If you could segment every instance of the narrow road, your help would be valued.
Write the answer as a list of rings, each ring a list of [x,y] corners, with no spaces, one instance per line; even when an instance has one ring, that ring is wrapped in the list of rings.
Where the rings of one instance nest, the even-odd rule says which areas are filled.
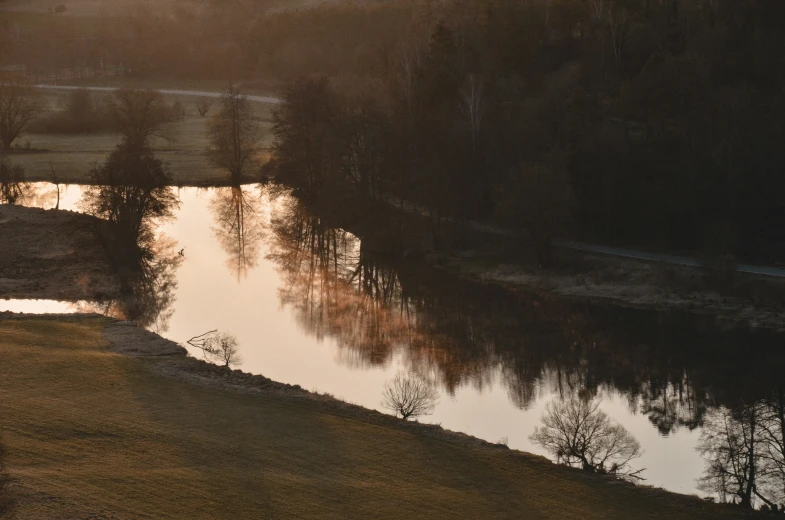
[[[83,89],[91,91],[110,92],[120,89],[116,87],[74,86],[40,84],[35,86],[36,88],[50,90],[78,90]],[[201,91],[170,89],[152,89],[165,95],[178,95],[217,98],[221,97],[223,93]],[[280,98],[264,96],[247,95],[246,97],[251,101],[272,104],[278,104],[282,102]]]
[[[552,244],[557,247],[646,261],[701,268],[704,264],[695,258],[655,253],[644,251],[586,243],[567,239],[554,239]],[[750,274],[781,278],[785,278],[785,269],[741,264],[738,268],[738,272]],[[214,92],[172,89],[153,89],[165,95],[176,95],[220,98],[222,94]],[[469,228],[478,232],[513,237],[515,233],[511,230],[495,226],[471,222]],[[39,84],[36,88],[52,90],[73,90],[84,89],[92,91],[112,92],[119,89],[115,87],[89,87]],[[247,95],[248,99],[255,102],[274,104],[278,104],[282,102],[281,98],[266,96],[257,96]],[[407,209],[427,216],[427,211],[415,206]]]

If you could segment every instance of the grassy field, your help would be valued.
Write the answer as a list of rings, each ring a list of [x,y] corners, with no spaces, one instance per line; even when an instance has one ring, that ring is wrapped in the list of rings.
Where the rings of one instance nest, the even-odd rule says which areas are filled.
[[[15,482],[11,490],[18,503],[18,519],[102,518],[184,518],[193,519],[294,518],[521,519],[574,518],[590,519],[733,518],[736,512],[695,499],[611,482],[551,464],[547,460],[495,447],[475,446],[448,436],[429,435],[398,420],[366,421],[344,408],[309,399],[294,400],[281,392],[247,394],[162,375],[160,361],[132,359],[110,351],[102,331],[113,324],[102,317],[0,319],[0,415],[3,442],[7,449],[7,470]]]
[[[58,176],[71,182],[88,182],[90,169],[96,164],[103,161],[120,140],[119,136],[111,134],[41,134],[29,133],[22,136],[15,144],[23,149],[30,147],[31,151],[17,151],[11,154],[12,161],[25,169],[26,178],[31,181],[47,181],[51,179],[51,167],[55,168]],[[209,145],[206,135],[206,126],[209,119],[217,110],[217,99],[206,118],[201,117],[196,113],[195,102],[200,98],[191,96],[166,96],[166,102],[171,105],[178,101],[186,108],[186,116],[183,121],[171,124],[167,131],[173,139],[168,140],[157,138],[152,141],[152,146],[158,157],[167,162],[173,174],[175,185],[199,185],[226,184],[230,178],[228,173],[213,166],[206,155]],[[260,148],[266,149],[272,141],[272,134],[269,128],[271,119],[270,108],[261,104],[256,104],[257,114],[266,132]],[[66,94],[49,94],[44,98],[49,109],[56,109]],[[97,100],[102,94],[94,94]]]
[[[67,6],[65,12],[52,15],[52,17],[63,18],[78,18],[85,17],[92,18],[102,16],[119,16],[139,9],[170,8],[177,6],[194,10],[200,10],[208,3],[203,0],[189,0],[185,1],[167,0],[156,0],[152,2],[145,0],[6,0],[6,9],[10,12],[19,12],[41,14],[51,14],[49,10],[60,4]]]

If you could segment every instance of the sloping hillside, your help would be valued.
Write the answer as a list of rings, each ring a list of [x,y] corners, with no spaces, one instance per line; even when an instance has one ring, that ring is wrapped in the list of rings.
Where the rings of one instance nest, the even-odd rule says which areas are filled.
[[[716,506],[701,500],[592,477],[550,463],[542,458],[523,454],[430,427],[414,425],[279,384],[206,365],[180,354],[178,347],[144,331],[103,318],[79,316],[55,318],[0,319],[0,412],[9,473],[16,483],[10,488],[18,502],[18,519],[101,518],[182,518],[457,519],[564,519],[711,519],[736,517],[736,509]],[[141,356],[133,359],[114,350]]]

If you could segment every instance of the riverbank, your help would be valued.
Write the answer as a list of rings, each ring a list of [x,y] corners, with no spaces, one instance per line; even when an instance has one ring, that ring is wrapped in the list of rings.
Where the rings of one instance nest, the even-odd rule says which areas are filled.
[[[754,328],[759,327],[781,332],[785,331],[785,280],[746,274],[738,274],[724,286],[715,286],[704,269],[621,258],[558,248],[554,248],[553,265],[547,269],[540,268],[532,261],[526,262],[513,255],[502,253],[497,249],[486,253],[467,251],[445,256],[440,266],[453,274],[484,283],[492,283],[514,289],[539,290],[559,297],[587,301],[602,301],[622,306],[641,309],[682,311],[713,316],[722,324],[744,324]]]
[[[740,518],[740,511],[694,498],[587,475],[551,463],[547,460],[430,426],[411,423],[256,376],[220,368],[186,356],[182,348],[155,335],[109,319],[95,316],[5,316],[0,321],[0,412],[12,492],[17,501],[19,518],[260,518],[631,518]]]
[[[87,215],[61,210],[47,210],[11,205],[0,205],[0,298],[17,298],[73,301],[110,299],[118,295],[119,283],[115,271],[106,252],[94,232],[98,220]],[[53,197],[53,192],[44,196]]]
[[[455,236],[448,236],[442,249],[433,252],[434,244],[429,229],[430,223],[422,210],[410,206],[404,213],[390,206],[385,213],[387,222],[402,220],[407,224],[387,243],[397,243],[412,258],[420,257],[430,249],[432,253],[424,255],[425,260],[434,267],[474,282],[489,283],[516,290],[539,291],[564,299],[606,303],[639,309],[682,311],[716,317],[719,324],[742,325],[785,333],[785,278],[740,272],[726,275],[719,280],[706,268],[596,253],[557,245],[552,246],[552,264],[546,269],[539,267],[532,248],[521,247],[519,240],[501,228],[477,224],[470,227],[469,249]],[[316,214],[329,217],[341,227],[372,243],[385,243],[385,239],[370,225],[367,214],[346,216],[352,212],[343,210],[343,219],[330,214],[329,207],[315,206]],[[346,205],[357,208],[360,204]]]

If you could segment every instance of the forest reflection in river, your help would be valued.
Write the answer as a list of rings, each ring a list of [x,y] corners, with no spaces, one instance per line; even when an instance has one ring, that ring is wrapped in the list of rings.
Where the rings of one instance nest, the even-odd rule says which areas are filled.
[[[664,436],[680,427],[692,429],[700,425],[708,408],[746,396],[753,397],[777,388],[785,360],[780,337],[762,332],[755,333],[736,327],[718,327],[710,317],[565,302],[558,298],[468,282],[442,272],[374,255],[364,249],[364,242],[310,214],[295,198],[278,205],[272,216],[269,258],[277,265],[284,285],[280,292],[281,302],[293,309],[301,326],[316,337],[333,336],[342,350],[341,361],[355,368],[389,364],[397,351],[403,353],[411,370],[434,375],[449,393],[466,384],[480,390],[492,381],[498,369],[513,404],[526,409],[541,391],[593,395],[605,387],[624,393],[631,407],[646,415]]]
[[[256,185],[223,188],[173,190],[181,207],[137,237],[130,257],[145,260],[128,262],[125,298],[84,307],[127,318],[179,342],[216,327],[238,335],[246,362],[241,369],[337,396],[378,410],[382,384],[399,370],[416,372],[435,381],[446,396],[428,420],[493,441],[508,436],[511,447],[537,451],[526,439],[539,419],[544,403],[556,395],[600,396],[605,410],[632,431],[644,446],[647,483],[691,493],[704,465],[694,448],[704,420],[710,411],[763,399],[781,390],[780,375],[785,364],[781,336],[719,325],[709,317],[570,302],[545,295],[521,292],[465,281],[443,272],[375,252],[363,240],[310,212],[304,204],[284,193],[276,197]],[[78,209],[81,190],[73,186],[62,195],[61,208]]]

